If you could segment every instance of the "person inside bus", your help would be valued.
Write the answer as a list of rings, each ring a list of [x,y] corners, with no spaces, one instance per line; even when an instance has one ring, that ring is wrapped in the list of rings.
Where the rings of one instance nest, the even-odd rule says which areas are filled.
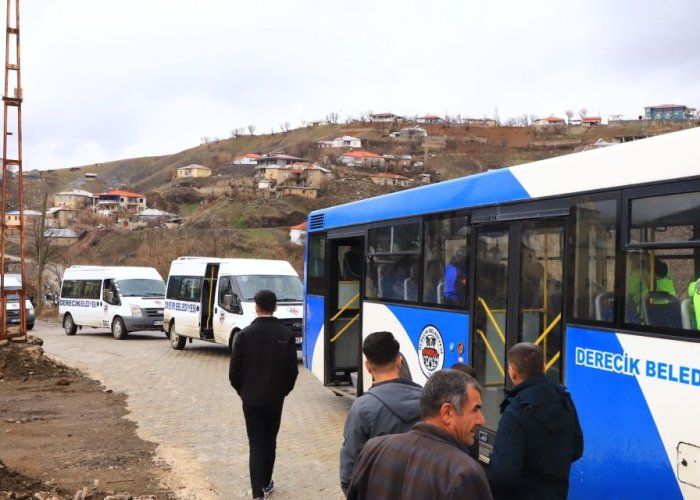
[[[399,350],[399,343],[389,331],[373,332],[364,339],[362,349],[365,359],[365,365],[372,378],[372,387],[363,395],[353,402],[345,424],[340,455],[340,468],[339,472],[341,487],[346,495],[351,480],[352,472],[358,456],[366,441],[376,436],[406,432],[421,419],[420,399],[422,388],[410,380],[402,379],[401,372],[404,360]]]
[[[691,282],[688,287],[688,296],[692,301],[694,312],[694,318],[695,322],[694,329],[700,330],[700,278],[696,280]],[[693,326],[691,322],[691,327]]]
[[[647,252],[639,252],[635,251],[628,254],[627,267],[626,292],[628,298],[626,306],[626,317],[628,322],[638,323],[642,317],[642,302],[649,293],[649,286],[650,280],[647,268],[649,256]]]
[[[507,358],[509,376],[514,386],[506,392],[506,397],[500,406],[501,416],[498,426],[487,473],[494,499],[566,499],[569,486],[570,465],[583,455],[583,435],[576,409],[570,395],[564,386],[549,381],[544,372],[544,360],[542,348],[532,343],[518,343],[509,349]]]
[[[673,296],[677,295],[672,275],[666,263],[656,257],[654,260],[655,291],[665,292]]]
[[[445,268],[444,285],[444,296],[446,304],[457,305],[464,305],[466,297],[468,280],[467,279],[467,253],[466,246],[461,245],[454,253],[452,258]]]

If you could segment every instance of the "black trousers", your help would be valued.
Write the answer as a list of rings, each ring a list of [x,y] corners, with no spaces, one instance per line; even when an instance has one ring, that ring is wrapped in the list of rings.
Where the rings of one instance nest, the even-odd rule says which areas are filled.
[[[262,488],[271,482],[275,460],[276,450],[276,440],[280,424],[283,405],[283,400],[279,404],[268,406],[253,406],[242,404],[249,444],[249,468],[253,498],[263,497]]]

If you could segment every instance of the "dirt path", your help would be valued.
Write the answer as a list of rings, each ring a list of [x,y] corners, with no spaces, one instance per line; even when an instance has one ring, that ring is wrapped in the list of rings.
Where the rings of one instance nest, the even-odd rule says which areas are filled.
[[[77,371],[55,363],[44,356],[40,346],[29,343],[8,342],[0,347],[0,498],[29,498],[38,492],[52,492],[59,498],[74,498],[78,491],[83,498],[101,498],[117,494],[152,496],[161,499],[187,498],[187,494],[179,488],[167,465],[156,460],[156,444],[142,440],[136,433],[136,425],[127,418],[125,396],[110,391]]]

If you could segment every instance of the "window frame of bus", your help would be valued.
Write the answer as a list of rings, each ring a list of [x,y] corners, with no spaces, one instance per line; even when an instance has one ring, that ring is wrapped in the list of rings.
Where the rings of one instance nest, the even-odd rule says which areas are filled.
[[[618,317],[620,323],[626,329],[634,330],[644,333],[669,335],[690,338],[697,338],[697,330],[688,330],[660,325],[649,325],[638,322],[629,322],[624,314],[627,301],[627,257],[633,251],[652,252],[659,250],[667,250],[700,249],[700,233],[696,234],[694,239],[683,241],[641,242],[632,241],[633,202],[640,200],[696,193],[700,196],[700,179],[694,179],[685,181],[671,182],[657,185],[634,188],[623,190],[622,202],[623,210],[621,233],[622,242],[619,262],[621,269],[621,277],[620,288],[624,291],[615,298],[621,301],[619,306]],[[693,250],[697,254],[699,250]]]
[[[618,270],[620,258],[620,239],[621,202],[622,198],[620,190],[610,192],[606,192],[575,196],[571,198],[571,215],[569,225],[569,233],[573,235],[568,260],[568,266],[571,271],[568,275],[567,288],[570,292],[568,293],[567,308],[570,312],[567,316],[575,323],[604,325],[611,328],[616,324],[617,312],[616,304],[617,300],[615,291],[618,280]],[[612,293],[612,313],[609,320],[596,318],[594,314],[587,317],[576,315],[576,301],[579,300],[576,287],[577,278],[576,274],[578,270],[576,264],[579,246],[578,219],[579,211],[583,203],[604,203],[611,202],[615,204],[615,216],[613,242],[613,263],[612,290],[605,293]],[[595,302],[592,307],[593,312],[595,308]]]
[[[443,308],[464,310],[468,308],[471,286],[471,279],[467,285],[464,297],[461,304],[452,304],[444,301],[440,302],[437,297],[437,293],[434,301],[425,300],[424,294],[426,283],[426,261],[428,240],[426,233],[430,224],[444,222],[449,220],[450,230],[452,231],[457,220],[464,219],[464,226],[467,230],[461,245],[465,247],[466,255],[465,273],[468,277],[470,271],[472,251],[472,224],[470,212],[464,211],[454,211],[452,212],[427,216],[423,220],[421,258],[421,265],[419,279],[419,298],[421,304]],[[444,281],[444,276],[445,270],[449,262],[452,258],[443,255],[444,267],[441,268],[441,277],[438,281]],[[442,240],[442,247],[447,240]],[[450,235],[455,236],[455,232]]]
[[[377,268],[376,284],[372,285],[368,282],[374,278],[374,273],[369,271],[375,266],[379,265],[374,262],[369,262],[377,258],[388,258],[388,262],[394,259],[400,260],[404,257],[415,258],[416,260],[409,265],[412,266],[417,266],[419,278],[418,280],[420,285],[422,238],[422,218],[411,218],[384,222],[368,227],[367,231],[365,261],[364,292],[364,297],[369,300],[383,302],[392,302],[416,304],[418,300],[412,301],[403,299],[403,297],[398,298],[388,297],[381,297],[379,280]],[[403,228],[401,227],[415,226],[415,234],[419,241],[410,243],[415,244],[413,249],[403,250],[394,250],[393,248],[377,250],[372,248],[373,236],[378,234],[382,231],[390,230],[393,228]],[[373,295],[370,294],[373,289],[376,293]],[[409,273],[406,277],[410,277],[410,268]]]
[[[323,296],[327,293],[325,289],[326,265],[327,237],[326,232],[316,232],[312,233],[307,233],[306,266],[305,272],[306,276],[306,294]]]

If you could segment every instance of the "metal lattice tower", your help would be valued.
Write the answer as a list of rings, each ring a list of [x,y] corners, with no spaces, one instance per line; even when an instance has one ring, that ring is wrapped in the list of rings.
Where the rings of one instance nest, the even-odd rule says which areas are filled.
[[[4,109],[3,151],[2,164],[2,198],[0,243],[0,313],[2,315],[0,323],[0,339],[9,337],[5,316],[7,297],[10,293],[19,295],[20,325],[19,336],[26,335],[26,290],[24,248],[24,206],[22,160],[22,137],[21,114],[22,92],[20,66],[20,25],[19,0],[7,0],[6,44],[5,59],[5,78],[3,99]],[[5,276],[7,272],[7,242],[9,236],[18,236],[20,274],[22,286],[20,290],[5,290]],[[7,214],[13,209],[17,211],[18,219],[9,225]],[[12,96],[8,90],[13,89]]]

